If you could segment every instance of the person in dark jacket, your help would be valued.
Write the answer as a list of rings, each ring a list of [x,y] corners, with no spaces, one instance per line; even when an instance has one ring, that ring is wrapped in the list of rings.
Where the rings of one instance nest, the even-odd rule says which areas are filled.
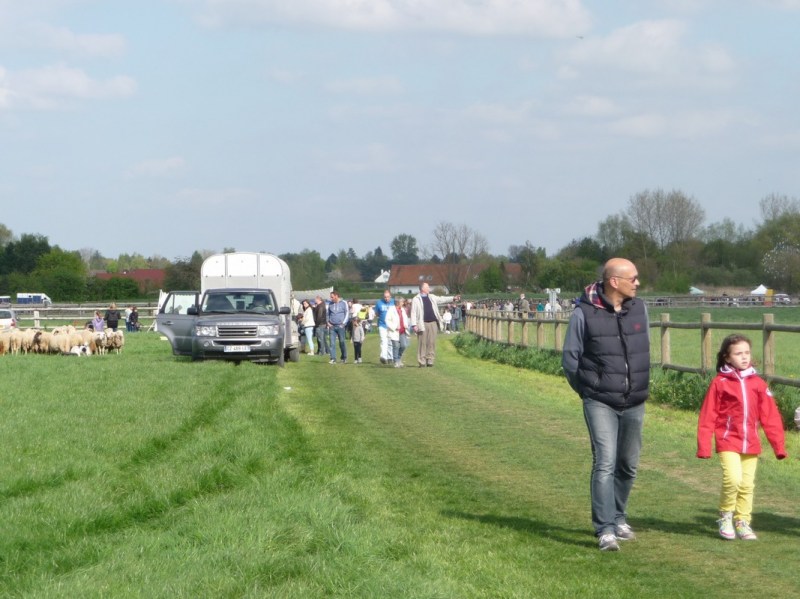
[[[112,303],[108,309],[105,314],[105,319],[107,327],[114,331],[117,331],[119,322],[121,318],[121,315],[115,304],[116,303]]]
[[[317,295],[314,309],[315,335],[317,342],[317,355],[328,355],[330,350],[327,327],[327,306],[321,295]]]
[[[602,280],[589,285],[585,290],[569,322],[562,358],[562,365],[569,383],[582,399],[584,415],[590,438],[593,459],[590,485],[593,525],[602,551],[619,551],[619,540],[632,540],[636,536],[627,521],[627,503],[636,475],[639,460],[645,401],[649,392],[649,325],[645,303],[635,297],[640,284],[636,267],[631,261],[614,257],[604,265]]]

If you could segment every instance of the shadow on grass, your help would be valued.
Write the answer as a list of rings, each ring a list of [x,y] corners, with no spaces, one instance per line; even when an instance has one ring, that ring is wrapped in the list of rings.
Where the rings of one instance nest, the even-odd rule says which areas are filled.
[[[597,542],[591,532],[590,528],[567,528],[555,525],[550,522],[543,522],[528,518],[487,514],[474,514],[456,511],[442,511],[442,516],[477,522],[533,535],[545,538],[562,543],[573,545],[585,548],[596,548]]]
[[[692,536],[708,536],[717,534],[717,526],[718,512],[713,509],[703,509],[682,520],[666,520],[645,517],[641,518],[636,518],[633,524],[637,531],[653,531]],[[753,527],[758,532],[766,532],[795,537],[800,536],[800,518],[788,517],[766,512],[755,512],[752,518]]]

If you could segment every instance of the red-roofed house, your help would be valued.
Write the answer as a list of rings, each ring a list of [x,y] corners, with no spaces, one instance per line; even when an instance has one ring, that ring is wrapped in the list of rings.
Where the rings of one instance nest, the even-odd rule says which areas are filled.
[[[467,265],[463,264],[451,265],[439,263],[439,264],[392,265],[388,282],[388,286],[392,294],[417,294],[420,284],[427,282],[432,289],[443,290],[443,294],[449,294],[455,291],[449,288],[450,282],[454,282],[463,287],[468,278],[475,278],[488,266],[484,264]],[[508,286],[514,286],[519,279],[522,273],[520,263],[504,263]]]
[[[133,269],[117,273],[98,273],[95,275],[98,279],[105,280],[109,280],[113,278],[124,278],[134,280],[142,293],[146,293],[159,290],[163,288],[165,273],[165,269]]]

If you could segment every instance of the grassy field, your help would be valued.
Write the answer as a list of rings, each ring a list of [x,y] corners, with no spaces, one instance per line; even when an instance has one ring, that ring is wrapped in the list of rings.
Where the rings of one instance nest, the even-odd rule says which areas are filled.
[[[435,369],[392,369],[376,364],[377,337],[367,337],[364,365],[330,366],[324,358],[308,357],[283,369],[246,364],[196,363],[171,357],[169,346],[154,334],[129,335],[124,354],[100,357],[0,356],[3,418],[0,431],[0,597],[489,597],[784,597],[793,594],[795,584],[790,560],[800,538],[798,436],[788,434],[789,461],[777,462],[768,451],[760,462],[753,524],[760,537],[756,543],[726,542],[717,539],[714,523],[720,476],[718,463],[694,459],[695,414],[650,406],[646,419],[644,456],[630,506],[630,520],[640,536],[615,555],[598,552],[590,527],[588,491],[590,452],[579,402],[561,378],[461,357],[443,336]]]

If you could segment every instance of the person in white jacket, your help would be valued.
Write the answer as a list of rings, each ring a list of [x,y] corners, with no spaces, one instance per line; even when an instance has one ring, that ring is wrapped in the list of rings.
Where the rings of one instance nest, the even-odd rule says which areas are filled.
[[[419,367],[433,367],[435,359],[437,333],[443,326],[442,319],[438,307],[438,298],[430,293],[429,284],[425,282],[420,285],[420,291],[412,300],[411,319],[411,328],[417,336],[418,344],[417,357]]]
[[[393,357],[391,362],[397,368],[401,367],[399,359],[400,332],[399,332],[401,321],[396,307],[393,303],[387,311],[385,315],[386,333],[389,346],[389,354]]]

